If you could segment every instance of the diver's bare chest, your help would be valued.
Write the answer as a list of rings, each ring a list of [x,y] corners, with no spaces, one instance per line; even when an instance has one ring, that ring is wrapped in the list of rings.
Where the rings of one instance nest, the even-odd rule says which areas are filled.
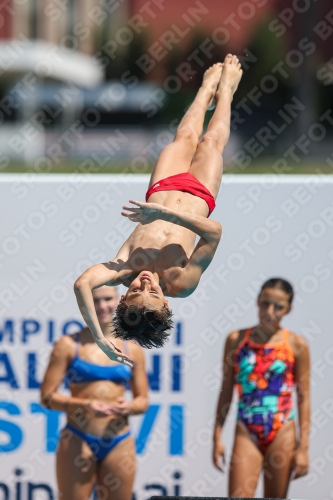
[[[129,256],[138,251],[138,249],[154,260],[160,259],[169,259],[172,261],[182,255],[186,255],[191,254],[193,250],[196,235],[183,227],[161,221],[154,221],[156,222],[143,226],[139,224],[128,240],[128,244]]]
[[[176,267],[184,268],[185,267],[189,259],[182,245],[175,243],[169,243],[161,248],[157,248],[138,246],[132,249],[128,257],[128,263],[131,268],[136,271],[139,272],[143,270],[148,270],[152,272],[157,272]]]

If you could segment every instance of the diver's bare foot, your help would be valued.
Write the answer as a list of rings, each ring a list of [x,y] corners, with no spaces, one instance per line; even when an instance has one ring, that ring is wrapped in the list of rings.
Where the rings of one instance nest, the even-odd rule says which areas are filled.
[[[231,91],[232,95],[234,94],[237,89],[238,85],[243,73],[238,57],[234,55],[228,54],[225,59],[221,76],[220,81],[218,86],[217,95],[219,95],[223,90],[227,90]]]
[[[217,63],[212,65],[209,69],[205,71],[202,84],[202,88],[207,94],[207,99],[208,99],[207,103],[208,107],[211,105],[214,99],[217,88],[221,77],[221,73],[223,68],[223,63]]]

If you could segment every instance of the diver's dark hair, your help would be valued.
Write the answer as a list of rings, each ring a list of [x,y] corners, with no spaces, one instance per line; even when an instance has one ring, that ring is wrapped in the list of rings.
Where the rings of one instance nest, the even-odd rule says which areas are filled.
[[[269,278],[262,286],[260,291],[260,295],[262,293],[264,289],[270,288],[283,290],[286,294],[288,294],[289,305],[291,305],[293,300],[294,294],[293,288],[291,284],[287,281],[281,278]]]
[[[139,308],[133,305],[127,305],[126,302],[121,302],[117,307],[112,321],[114,330],[114,336],[123,340],[134,340],[143,347],[150,349],[154,347],[163,347],[169,336],[173,327],[172,312],[164,306],[160,309],[148,309],[144,307]]]

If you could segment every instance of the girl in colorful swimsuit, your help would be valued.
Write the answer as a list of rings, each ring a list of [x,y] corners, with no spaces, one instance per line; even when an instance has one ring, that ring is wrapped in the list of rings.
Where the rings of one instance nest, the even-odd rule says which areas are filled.
[[[148,406],[147,383],[144,358],[142,348],[133,343],[127,344],[117,339],[113,339],[115,346],[123,349],[135,362],[133,369],[126,365],[113,362],[98,348],[89,330],[85,328],[76,335],[62,337],[54,347],[41,389],[41,400],[43,405],[49,408],[67,413],[67,424],[61,433],[57,453],[56,466],[59,496],[63,500],[79,500],[88,499],[95,484],[98,497],[107,500],[131,500],[135,472],[135,450],[134,441],[129,428],[128,416],[145,412]],[[108,338],[112,338],[112,332],[110,326],[114,310],[118,302],[116,287],[101,287],[93,292],[95,309],[103,334]],[[58,388],[66,375],[71,394],[69,397],[58,392]],[[123,398],[128,383],[134,398],[128,402]]]
[[[223,380],[217,408],[214,434],[213,461],[216,467],[223,472],[225,461],[225,452],[221,434],[232,399],[233,387],[237,388],[239,398],[237,421],[229,475],[229,497],[254,497],[260,472],[264,471],[264,497],[285,498],[291,477],[295,479],[308,473],[308,443],[310,420],[309,375],[309,353],[307,343],[303,338],[280,325],[281,320],[291,309],[293,290],[288,282],[280,278],[272,278],[264,283],[258,298],[259,324],[250,328],[232,332],[226,340],[223,362]],[[298,434],[296,430],[292,394],[295,387],[297,394],[298,418]]]

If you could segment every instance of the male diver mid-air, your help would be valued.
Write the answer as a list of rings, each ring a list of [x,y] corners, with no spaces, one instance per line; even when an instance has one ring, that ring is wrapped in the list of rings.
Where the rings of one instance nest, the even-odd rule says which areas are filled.
[[[231,102],[242,75],[241,64],[236,56],[228,54],[223,63],[216,63],[205,72],[202,83],[193,102],[178,125],[174,141],[162,150],[151,176],[145,202],[130,200],[131,206],[124,206],[121,214],[137,224],[134,230],[111,261],[93,266],[84,272],[76,281],[74,288],[80,310],[99,347],[112,359],[127,364],[131,364],[129,358],[118,350],[109,339],[105,338],[99,325],[94,306],[92,290],[104,285],[114,286],[122,284],[128,287],[127,293],[122,295],[113,320],[115,336],[124,340],[134,340],[145,348],[162,347],[170,333],[172,325],[171,312],[166,297],[187,297],[197,288],[202,273],[206,270],[213,258],[221,237],[221,224],[208,218],[215,207],[215,202],[221,183],[223,168],[222,154],[230,135]],[[205,114],[214,99],[216,105],[206,131],[201,138]],[[196,234],[201,238],[195,246]]]

